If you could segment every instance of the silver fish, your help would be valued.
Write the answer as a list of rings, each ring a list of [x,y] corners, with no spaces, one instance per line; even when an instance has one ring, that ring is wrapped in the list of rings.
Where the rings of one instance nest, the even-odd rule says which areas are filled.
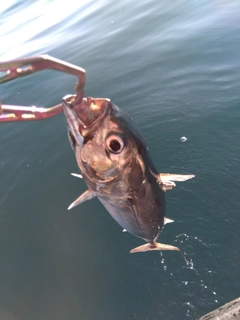
[[[180,250],[177,247],[156,242],[164,224],[174,221],[165,217],[165,201],[164,192],[175,187],[174,181],[185,181],[194,177],[194,175],[186,175],[158,173],[152,161],[148,150],[143,139],[136,126],[127,114],[108,99],[84,98],[81,103],[74,103],[74,96],[66,96],[63,100],[63,110],[67,121],[69,141],[74,151],[79,169],[88,189],[70,205],[69,210],[87,200],[97,197],[115,220],[126,230],[132,234],[146,241],[148,243],[131,250],[131,253],[155,250]]]

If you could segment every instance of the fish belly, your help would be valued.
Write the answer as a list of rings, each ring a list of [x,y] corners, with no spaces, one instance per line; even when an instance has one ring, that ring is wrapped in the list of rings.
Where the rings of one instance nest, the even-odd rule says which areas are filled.
[[[110,214],[118,223],[122,228],[126,230],[133,235],[143,239],[148,242],[152,242],[157,237],[160,232],[163,225],[164,214],[159,208],[157,204],[150,206],[142,199],[137,202],[132,198],[118,198],[98,197],[101,202]]]

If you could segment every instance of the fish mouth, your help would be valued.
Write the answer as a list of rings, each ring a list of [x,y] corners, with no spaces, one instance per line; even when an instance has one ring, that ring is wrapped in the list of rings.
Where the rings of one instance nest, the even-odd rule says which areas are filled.
[[[104,118],[110,109],[111,105],[110,99],[100,98],[94,98],[90,97],[84,98],[79,102],[76,95],[67,95],[62,99],[62,103],[63,111],[64,112],[69,130],[74,138],[78,145],[83,146],[83,138],[90,132],[95,130],[100,120]]]

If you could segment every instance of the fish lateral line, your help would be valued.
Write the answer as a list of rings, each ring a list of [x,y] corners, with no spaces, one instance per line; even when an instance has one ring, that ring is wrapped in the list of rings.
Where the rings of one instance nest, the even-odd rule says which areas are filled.
[[[173,223],[175,221],[166,217],[164,217],[164,225],[165,225],[169,223]],[[127,232],[127,230],[125,229],[123,229],[122,232]]]

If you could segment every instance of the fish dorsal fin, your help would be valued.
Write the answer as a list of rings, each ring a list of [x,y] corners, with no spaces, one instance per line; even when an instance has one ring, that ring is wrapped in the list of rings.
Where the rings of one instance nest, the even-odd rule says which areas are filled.
[[[166,217],[164,217],[164,225],[169,223],[173,223],[175,221]]]
[[[85,201],[90,200],[96,196],[96,193],[93,191],[89,189],[87,190],[76,199],[68,208],[68,210],[69,210],[78,205],[84,202]]]
[[[195,177],[195,175],[188,175],[174,174],[164,173],[156,174],[154,173],[149,169],[151,173],[156,179],[159,185],[164,192],[172,189],[177,185],[173,182],[176,181],[185,181],[191,179]]]

